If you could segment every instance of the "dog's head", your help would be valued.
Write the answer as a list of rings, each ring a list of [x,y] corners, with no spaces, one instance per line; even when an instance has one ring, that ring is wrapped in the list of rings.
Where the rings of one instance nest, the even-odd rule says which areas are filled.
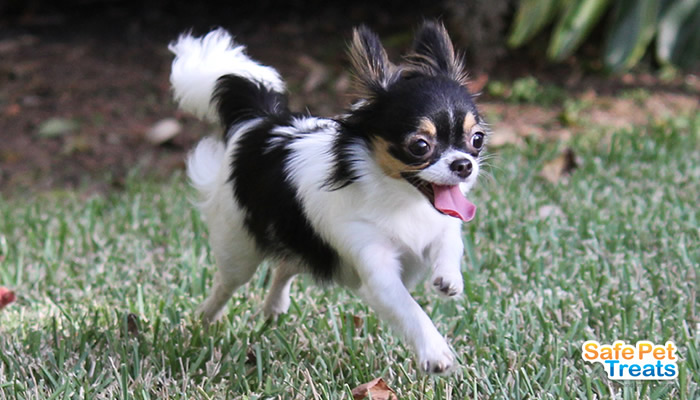
[[[426,21],[418,32],[411,51],[398,66],[391,63],[376,34],[364,27],[355,30],[350,49],[350,56],[356,78],[356,83],[362,98],[342,123],[351,137],[361,137],[381,171],[389,177],[406,181],[422,193],[440,212],[468,221],[474,216],[475,207],[463,196],[475,182],[480,168],[480,155],[485,144],[486,128],[473,101],[473,96],[466,87],[466,78],[461,59],[456,53],[445,29],[441,24]]]

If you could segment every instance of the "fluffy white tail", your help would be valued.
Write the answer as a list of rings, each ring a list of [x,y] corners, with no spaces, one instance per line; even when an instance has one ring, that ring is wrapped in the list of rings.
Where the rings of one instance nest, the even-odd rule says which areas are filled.
[[[200,207],[209,201],[214,193],[220,185],[222,178],[225,182],[225,177],[220,177],[221,169],[225,164],[224,160],[225,154],[225,144],[221,141],[211,137],[207,137],[199,142],[193,151],[191,151],[187,159],[187,174],[192,185],[197,189],[200,194]]]
[[[168,48],[176,56],[173,62],[170,79],[174,92],[174,97],[182,109],[192,113],[198,117],[213,122],[218,122],[218,117],[216,107],[211,101],[219,78],[225,75],[233,74],[252,81],[260,83],[272,91],[282,93],[285,89],[284,83],[275,69],[257,63],[245,54],[245,46],[235,43],[231,35],[225,30],[220,28],[199,39],[189,34],[183,34],[174,42],[170,44]]]

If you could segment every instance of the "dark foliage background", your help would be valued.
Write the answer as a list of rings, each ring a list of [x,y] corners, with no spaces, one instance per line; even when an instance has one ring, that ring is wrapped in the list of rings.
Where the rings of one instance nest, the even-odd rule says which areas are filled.
[[[411,45],[413,30],[425,19],[439,18],[445,22],[458,48],[464,50],[474,92],[483,92],[481,103],[494,99],[549,98],[535,93],[556,84],[557,106],[569,95],[613,94],[621,90],[640,87],[651,91],[697,95],[697,79],[688,74],[659,79],[653,57],[647,56],[632,75],[605,76],[601,60],[602,30],[594,30],[574,55],[554,64],[545,57],[551,25],[524,46],[511,50],[506,44],[511,24],[521,2],[514,0],[431,1],[361,0],[350,2],[253,0],[249,1],[113,0],[0,0],[0,193],[60,187],[90,186],[100,191],[122,187],[126,175],[133,172],[164,177],[183,167],[183,155],[209,128],[178,112],[171,99],[168,79],[171,57],[165,46],[186,29],[200,35],[219,25],[233,32],[255,58],[278,69],[289,83],[292,109],[329,116],[339,113],[352,100],[345,48],[353,27],[364,23],[379,33],[391,57],[396,58]],[[176,119],[177,136],[156,145],[146,139],[155,124],[164,119]],[[497,112],[511,131],[522,131],[522,117],[547,113],[507,113],[506,109]],[[621,119],[635,117],[633,112],[617,112]],[[500,83],[521,80],[511,90]]]

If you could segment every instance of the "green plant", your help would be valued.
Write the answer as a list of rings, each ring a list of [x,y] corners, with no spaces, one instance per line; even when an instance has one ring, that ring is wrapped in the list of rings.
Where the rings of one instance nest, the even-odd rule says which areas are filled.
[[[549,106],[562,102],[566,97],[566,93],[562,88],[552,85],[542,85],[536,78],[531,76],[515,79],[510,86],[502,81],[492,81],[487,85],[486,90],[489,95],[516,103],[521,103],[536,104],[544,106]]]
[[[617,1],[601,0],[522,0],[516,13],[508,40],[508,45],[512,48],[517,48],[529,42],[548,25],[554,24],[547,51],[547,58],[553,61],[561,61],[573,53],[589,36],[593,29],[601,25],[605,15],[608,15],[602,51],[603,60],[607,69],[616,72],[628,70],[638,63],[656,38],[654,49],[657,60],[662,64],[689,67],[700,60],[700,0],[621,0]]]
[[[559,121],[565,126],[569,126],[582,125],[585,121],[585,111],[591,107],[591,102],[584,99],[566,99],[563,104],[563,108],[558,117]]]
[[[650,91],[644,88],[635,88],[631,89],[627,89],[620,92],[619,97],[623,99],[628,99],[634,101],[636,104],[641,105],[651,97]]]

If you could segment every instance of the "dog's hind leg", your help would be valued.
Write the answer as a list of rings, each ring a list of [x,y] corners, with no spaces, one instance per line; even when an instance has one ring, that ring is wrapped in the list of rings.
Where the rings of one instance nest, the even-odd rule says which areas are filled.
[[[224,184],[211,191],[208,199],[200,205],[209,229],[211,250],[215,258],[218,269],[215,275],[213,288],[209,296],[198,309],[205,323],[210,323],[219,319],[226,304],[235,290],[250,280],[263,258],[250,234],[245,230],[243,222],[243,213],[230,198],[230,186]]]
[[[251,243],[249,247],[241,243],[231,243],[227,246],[223,243],[217,244],[215,240],[212,240],[212,250],[217,261],[218,269],[214,277],[214,284],[209,296],[200,306],[198,310],[205,324],[216,321],[221,317],[226,304],[236,289],[248,282],[255,272],[262,259]]]
[[[263,311],[266,318],[273,318],[279,315],[287,312],[290,304],[290,289],[294,276],[300,272],[298,264],[294,261],[282,261],[279,266],[275,269],[271,286],[265,300]]]

